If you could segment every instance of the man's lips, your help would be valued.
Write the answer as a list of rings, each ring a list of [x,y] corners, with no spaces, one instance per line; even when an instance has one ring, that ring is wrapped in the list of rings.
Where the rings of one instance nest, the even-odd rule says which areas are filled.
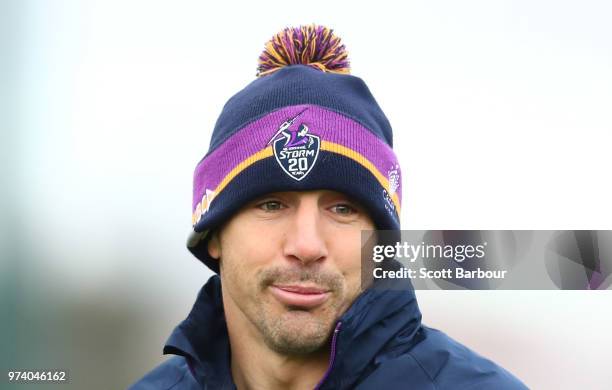
[[[306,308],[313,308],[320,305],[326,301],[331,294],[329,290],[320,287],[293,285],[271,285],[270,287],[272,295],[283,304],[289,306],[294,306]]]

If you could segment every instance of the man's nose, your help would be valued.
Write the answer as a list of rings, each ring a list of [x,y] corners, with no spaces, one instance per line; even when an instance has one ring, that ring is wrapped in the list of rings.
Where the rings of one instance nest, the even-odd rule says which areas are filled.
[[[306,265],[315,262],[324,260],[328,255],[326,241],[322,229],[322,222],[319,210],[318,205],[307,202],[301,202],[292,216],[291,222],[286,233],[286,239],[284,247],[284,253],[285,257],[299,261]]]

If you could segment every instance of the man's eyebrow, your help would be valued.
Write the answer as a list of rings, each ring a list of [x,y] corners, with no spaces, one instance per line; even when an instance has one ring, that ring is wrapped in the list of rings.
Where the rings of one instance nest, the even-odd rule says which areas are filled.
[[[345,202],[360,208],[363,208],[359,201],[349,195],[341,193],[330,193],[322,196],[322,201],[325,202]]]
[[[269,193],[261,195],[251,199],[248,203],[249,204],[255,203],[266,199],[277,199],[282,200],[282,196],[281,193],[274,192],[276,193]]]

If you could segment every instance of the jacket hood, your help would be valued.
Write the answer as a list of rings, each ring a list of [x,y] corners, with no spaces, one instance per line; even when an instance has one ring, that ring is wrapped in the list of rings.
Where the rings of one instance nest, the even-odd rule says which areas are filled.
[[[372,367],[372,360],[386,355],[380,354],[381,350],[391,351],[408,349],[420,340],[419,331],[421,327],[421,315],[412,286],[406,279],[401,285],[395,285],[391,288],[375,285],[362,292],[336,323],[337,335],[330,360],[333,364],[320,385],[320,389],[337,388],[341,381],[343,387],[355,382],[363,375],[368,375],[367,367]],[[219,275],[213,275],[201,289],[194,305],[187,318],[176,327],[167,341],[163,353],[184,356],[194,377],[201,384],[205,383],[213,388],[234,388],[230,368],[230,348],[221,295],[221,283]]]

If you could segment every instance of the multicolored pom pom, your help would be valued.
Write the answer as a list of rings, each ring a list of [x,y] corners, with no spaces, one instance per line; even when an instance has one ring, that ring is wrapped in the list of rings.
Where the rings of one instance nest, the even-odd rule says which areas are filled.
[[[333,34],[333,30],[323,26],[313,24],[305,26],[286,28],[277,34],[265,44],[265,49],[258,59],[257,77],[261,77],[272,73],[286,66],[297,64],[303,64],[326,72],[346,74],[350,73],[348,57],[345,47],[341,42],[340,38]]]

